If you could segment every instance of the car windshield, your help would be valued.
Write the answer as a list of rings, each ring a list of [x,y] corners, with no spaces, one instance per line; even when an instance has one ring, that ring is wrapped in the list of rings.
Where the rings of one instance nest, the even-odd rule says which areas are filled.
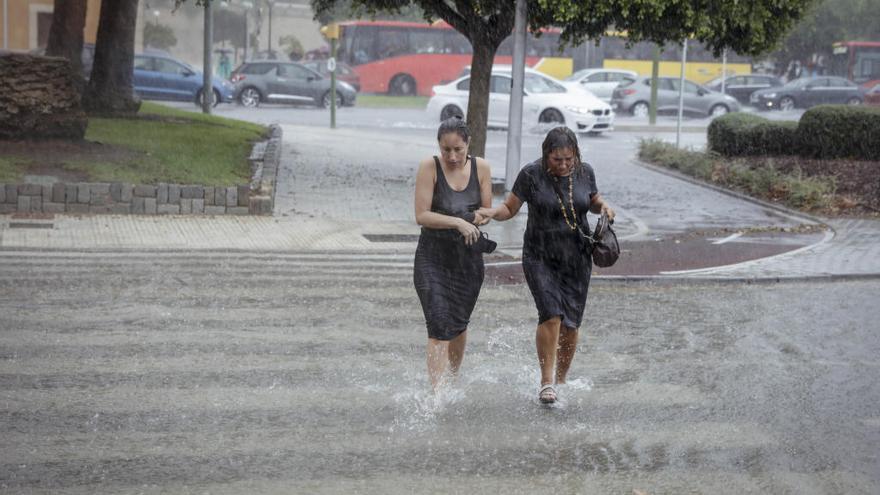
[[[564,80],[567,81],[576,81],[588,74],[591,73],[592,69],[582,69],[565,78]]]

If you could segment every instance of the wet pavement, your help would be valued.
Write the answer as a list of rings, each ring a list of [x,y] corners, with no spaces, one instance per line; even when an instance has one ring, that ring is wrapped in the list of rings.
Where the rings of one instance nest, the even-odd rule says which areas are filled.
[[[516,273],[525,215],[486,228],[501,247],[487,259],[487,280],[473,316],[462,374],[455,387],[439,398],[430,394],[424,367],[425,324],[411,280],[415,227],[412,217],[412,157],[434,153],[425,130],[324,132],[301,126],[287,126],[275,217],[224,217],[0,216],[0,493],[572,493],[713,493],[872,494],[880,491],[880,412],[876,295],[880,286],[880,221],[864,219],[814,219],[698,186],[632,161],[634,134],[585,141],[607,196],[621,214],[616,224],[624,252],[619,265],[594,277],[579,349],[560,405],[548,408],[537,404],[538,373],[534,355],[535,312],[530,294]],[[496,132],[486,148],[495,161],[504,148]],[[362,139],[363,146],[338,146],[342,134]],[[541,136],[524,137],[533,146]]]
[[[401,256],[126,252],[100,253],[72,252],[0,253],[0,474],[1,493],[497,493],[720,493],[873,494],[879,490],[880,370],[877,365],[878,280],[761,285],[630,283],[594,280],[578,353],[558,407],[537,404],[538,375],[534,355],[535,310],[525,286],[486,283],[475,310],[462,375],[454,388],[440,398],[431,396],[424,370],[424,322],[412,284],[411,264]]]

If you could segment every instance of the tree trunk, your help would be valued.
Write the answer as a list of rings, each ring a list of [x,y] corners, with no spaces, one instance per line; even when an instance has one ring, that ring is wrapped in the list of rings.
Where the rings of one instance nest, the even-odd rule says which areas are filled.
[[[469,91],[470,97],[468,102],[467,119],[471,133],[471,139],[469,145],[469,153],[475,156],[484,157],[487,134],[488,109],[490,92],[491,73],[495,54],[498,44],[486,39],[480,39],[481,34],[471,33],[473,51]]]
[[[81,78],[82,64],[81,56],[84,40],[84,31],[87,7],[87,0],[55,0],[53,15],[46,51],[47,56],[59,56],[69,60],[75,74]]]
[[[140,106],[140,100],[133,93],[133,62],[138,0],[104,0],[101,6],[93,69],[83,100],[84,106],[89,113],[94,115],[135,114]]]

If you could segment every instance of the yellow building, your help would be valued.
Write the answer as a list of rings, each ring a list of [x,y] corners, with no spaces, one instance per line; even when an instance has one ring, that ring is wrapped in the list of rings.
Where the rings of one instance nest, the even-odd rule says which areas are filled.
[[[45,47],[47,43],[52,21],[52,15],[54,8],[54,0],[0,0],[0,36],[2,36],[2,49],[12,51],[27,52]],[[84,39],[86,43],[95,43],[100,9],[100,0],[87,0],[87,12],[84,33]]]

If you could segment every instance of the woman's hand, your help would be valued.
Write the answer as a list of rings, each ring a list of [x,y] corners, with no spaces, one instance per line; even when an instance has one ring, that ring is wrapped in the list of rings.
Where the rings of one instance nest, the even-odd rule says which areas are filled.
[[[474,212],[475,217],[473,223],[473,224],[477,226],[481,226],[487,224],[491,219],[490,217],[480,214],[478,210]]]
[[[459,219],[459,222],[457,222],[456,227],[459,233],[463,236],[465,244],[469,246],[470,245],[477,241],[480,235],[480,232],[476,225],[473,224],[462,219]]]
[[[608,216],[609,221],[613,221],[615,217],[615,211],[608,204],[603,202],[603,203],[600,210],[600,215],[604,213]]]
[[[497,208],[492,208],[482,207],[475,211],[475,213],[487,219],[486,222],[490,219],[494,219],[494,218],[497,213]]]

